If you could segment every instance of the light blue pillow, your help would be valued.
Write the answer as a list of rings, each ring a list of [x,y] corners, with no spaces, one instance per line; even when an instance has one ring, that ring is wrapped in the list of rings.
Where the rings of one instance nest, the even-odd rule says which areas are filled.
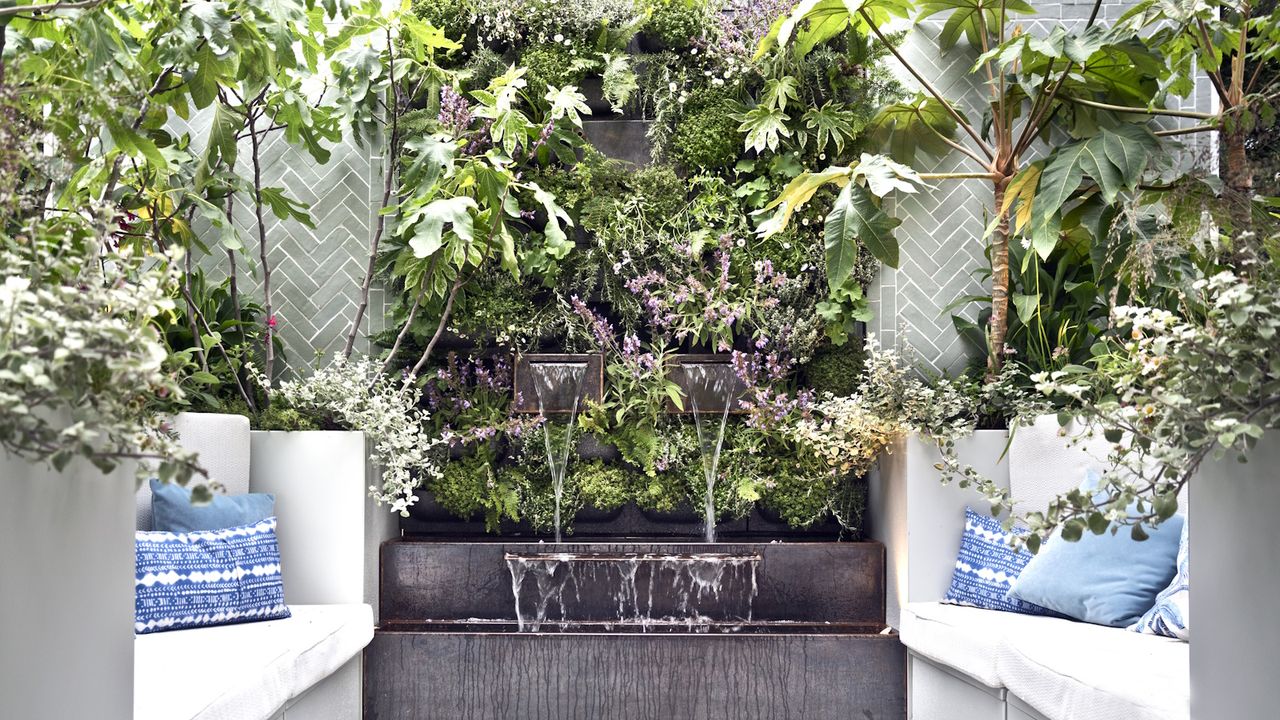
[[[1184,522],[1177,558],[1177,565],[1175,577],[1165,589],[1160,592],[1153,607],[1145,613],[1139,621],[1128,629],[1142,633],[1155,634],[1189,641],[1189,522]]]
[[[1154,603],[1159,592],[1168,585],[1174,576],[1180,536],[1186,518],[1175,515],[1157,527],[1148,530],[1149,538],[1138,543],[1123,527],[1114,535],[1109,531],[1099,536],[1086,531],[1077,542],[1063,541],[1057,532],[1048,540],[1038,554],[1024,569],[1010,591],[1009,597],[1032,603],[1085,622],[1116,627],[1127,627],[1134,624]],[[1083,486],[1092,490],[1093,479]]]
[[[157,531],[179,533],[219,530],[256,523],[274,515],[274,495],[253,493],[233,495],[214,494],[212,502],[197,507],[191,504],[191,490],[173,483],[163,483],[154,478],[149,481],[152,494],[152,530]]]
[[[290,612],[284,601],[279,552],[275,531],[277,520],[273,517],[254,524],[213,531],[178,533],[137,531],[136,536],[135,611],[135,632],[140,634],[197,627],[287,618]]]
[[[998,519],[966,507],[964,529],[950,587],[942,603],[1026,614],[1043,615],[1053,613],[1034,604],[1006,597],[1010,587],[1033,556],[1023,548],[1015,549],[1009,544],[1016,535],[1005,530]]]

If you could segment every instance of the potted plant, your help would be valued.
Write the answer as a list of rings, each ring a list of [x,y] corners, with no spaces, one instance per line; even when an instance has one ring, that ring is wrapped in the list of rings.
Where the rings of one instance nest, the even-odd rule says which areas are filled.
[[[1098,348],[1090,365],[1037,376],[1042,390],[1079,399],[1084,417],[1103,428],[1112,445],[1111,468],[1102,478],[1103,497],[1074,494],[1055,499],[1043,514],[1033,513],[1027,518],[1040,536],[1059,526],[1064,537],[1117,528],[1141,539],[1146,530],[1179,511],[1179,498],[1189,486],[1195,505],[1189,537],[1196,610],[1192,668],[1193,714],[1208,708],[1242,717],[1266,714],[1270,705],[1265,657],[1274,651],[1275,624],[1263,605],[1239,602],[1239,598],[1264,597],[1280,590],[1280,577],[1274,571],[1274,550],[1280,543],[1280,533],[1272,516],[1280,502],[1276,471],[1280,458],[1280,360],[1276,357],[1280,330],[1280,286],[1265,265],[1246,278],[1226,271],[1195,282],[1193,295],[1182,314],[1149,307],[1118,306],[1111,320],[1120,333]]]
[[[392,513],[405,517],[419,500],[418,488],[427,478],[440,476],[436,458],[444,441],[428,433],[429,413],[419,407],[420,390],[414,385],[382,372],[381,363],[369,358],[348,361],[340,358],[302,378],[280,382],[264,392],[266,411],[257,417],[257,429],[251,433],[250,489],[275,494],[278,508],[282,503],[305,504],[310,496],[325,495],[324,508],[342,507],[342,518],[326,513],[289,512],[292,517],[308,517],[317,527],[297,530],[309,537],[329,537],[329,547],[291,545],[281,539],[282,564],[293,567],[324,564],[327,571],[300,575],[319,577],[349,576],[343,587],[364,587],[363,597],[331,598],[324,588],[290,587],[290,602],[324,597],[328,602],[369,602],[376,598],[377,549],[381,542],[398,534]],[[255,372],[250,372],[265,389],[266,380]],[[347,498],[342,502],[333,502],[334,494]]]
[[[174,308],[169,296],[174,279],[169,258],[140,258],[105,243],[110,215],[63,213],[23,221],[20,233],[0,232],[0,478],[0,560],[6,591],[0,594],[0,628],[7,658],[21,658],[21,663],[8,663],[0,687],[6,710],[25,715],[128,717],[132,711],[135,479],[149,474],[184,483],[196,469],[193,457],[179,448],[168,434],[163,411],[182,392],[164,367],[168,356],[153,322]],[[67,694],[67,682],[78,690]]]

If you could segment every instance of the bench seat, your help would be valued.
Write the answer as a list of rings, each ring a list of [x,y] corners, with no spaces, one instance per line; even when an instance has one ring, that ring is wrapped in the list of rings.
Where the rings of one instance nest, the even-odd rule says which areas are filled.
[[[364,604],[342,605],[290,605],[292,615],[289,619],[140,635],[135,642],[135,720],[269,720],[306,691],[332,675],[358,655],[373,638],[374,625],[372,608]]]
[[[904,606],[899,636],[912,654],[993,691],[1003,690],[1047,720],[1188,720],[1190,716],[1190,644],[1178,640],[1066,620],[947,605],[932,601]]]

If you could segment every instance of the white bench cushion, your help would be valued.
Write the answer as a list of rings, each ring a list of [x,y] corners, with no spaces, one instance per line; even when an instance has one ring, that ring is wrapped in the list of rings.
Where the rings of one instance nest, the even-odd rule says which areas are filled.
[[[1051,720],[1187,720],[1190,716],[1190,648],[1187,642],[1090,624],[1060,622],[1035,624],[1016,633],[1006,633],[997,654],[997,673],[1005,688]]]
[[[1026,615],[930,602],[910,603],[902,611],[900,635],[902,643],[916,654],[965,674],[990,688],[1003,688],[995,662],[1002,640],[1006,635],[1028,632],[1031,627],[1044,624],[1077,625],[1069,621],[1039,616]]]
[[[289,619],[141,635],[135,641],[135,720],[268,720],[287,703],[342,667],[372,640],[374,628],[372,609],[367,605],[292,605]]]

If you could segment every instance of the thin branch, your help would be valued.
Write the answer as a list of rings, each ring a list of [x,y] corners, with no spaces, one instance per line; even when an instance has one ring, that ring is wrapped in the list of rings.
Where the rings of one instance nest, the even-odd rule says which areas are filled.
[[[991,172],[967,172],[949,173],[946,172],[942,173],[919,173],[918,176],[925,180],[973,179],[993,180],[997,180],[1001,177],[999,174]]]
[[[1205,72],[1208,76],[1220,99],[1225,106],[1229,107],[1234,104],[1230,98],[1223,82],[1220,70],[1208,70],[1206,67]],[[1208,34],[1207,26],[1203,20],[1197,20],[1197,27],[1199,34],[1197,38],[1202,44],[1202,50],[1207,54],[1213,54],[1213,44],[1211,39]]]
[[[409,333],[417,312],[426,293],[426,289],[424,287],[417,295],[413,304],[402,327],[389,351],[382,368],[382,373],[385,374],[389,371],[398,352],[403,342]]]
[[[913,111],[925,126],[947,145],[971,158],[983,168],[990,168],[989,163],[985,161],[970,149],[962,145],[947,137],[927,122],[918,108],[913,108]]]
[[[1044,126],[1048,123],[1052,116],[1044,116],[1049,110],[1075,65],[1074,61],[1069,60],[1051,90],[1046,94],[1039,95],[1032,104],[1032,109],[1028,116],[1028,122],[1023,128],[1022,134],[1014,146],[1013,158],[1019,157],[1026,151]],[[1086,31],[1095,24],[1102,5],[1102,0],[1095,0],[1085,27]],[[1054,62],[1051,58],[1046,76],[1046,80],[1052,72]]]
[[[28,13],[45,13],[60,10],[74,10],[89,9],[102,4],[105,0],[83,0],[72,2],[65,2],[61,1],[36,5],[14,6],[0,8],[0,17],[13,16]]]
[[[1153,134],[1157,136],[1168,137],[1211,131],[1215,131],[1219,129],[1218,125],[1205,124],[1182,128],[1163,130],[1156,130]]]
[[[254,209],[259,241],[259,251],[262,274],[263,305],[266,331],[265,335],[264,362],[267,385],[270,386],[274,373],[274,324],[271,289],[271,268],[269,258],[265,224],[262,211],[263,205],[260,148],[259,135],[255,132],[256,114],[246,109],[247,122],[249,126],[254,180]],[[260,94],[255,102],[264,95]]]
[[[1127,113],[1186,118],[1201,120],[1211,120],[1218,119],[1218,115],[1168,108],[1148,108],[1116,105],[1078,98],[1065,95],[1064,99],[1073,103],[1089,107],[1123,113]]]
[[[995,158],[992,149],[983,141],[978,133],[938,90],[930,83],[905,59],[894,45],[883,34],[865,10],[860,10],[859,13],[872,31],[882,43],[921,85],[925,90],[942,104],[947,111],[975,142],[989,160]]]
[[[392,108],[390,109],[391,131],[387,150],[383,194],[370,247],[366,271],[360,290],[360,301],[356,309],[343,351],[343,357],[348,359],[352,355],[361,324],[369,305],[370,292],[375,273],[379,246],[385,229],[386,217],[385,211],[391,199],[399,153],[398,149],[399,137],[398,114],[401,106],[400,97],[400,90],[395,78],[395,45],[392,39],[390,25],[386,31],[389,57],[389,79],[392,97]]]
[[[464,282],[465,276],[460,268],[458,274],[450,290],[437,328],[420,357],[406,378],[405,383],[411,382],[419,373],[427,361],[432,351],[441,337],[449,319],[457,295]]]

